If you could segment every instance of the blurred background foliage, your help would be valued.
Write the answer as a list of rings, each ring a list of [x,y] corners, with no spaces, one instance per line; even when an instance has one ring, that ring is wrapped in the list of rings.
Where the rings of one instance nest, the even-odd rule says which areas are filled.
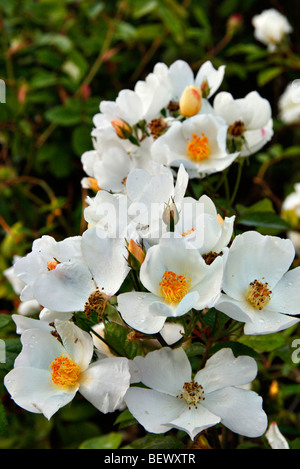
[[[226,73],[221,89],[230,92],[236,99],[255,89],[271,102],[275,132],[272,141],[253,157],[243,173],[243,181],[236,198],[237,229],[250,226],[267,233],[284,233],[289,227],[279,216],[283,198],[292,191],[294,183],[300,181],[299,156],[300,152],[299,125],[284,125],[278,118],[278,99],[289,82],[300,77],[300,15],[298,1],[226,0],[90,0],[0,0],[0,78],[6,82],[6,103],[0,106],[0,272],[11,266],[14,255],[26,255],[34,240],[46,233],[58,240],[81,233],[84,228],[82,211],[85,195],[80,183],[83,174],[80,157],[82,153],[92,148],[90,133],[93,125],[92,118],[98,111],[101,100],[115,99],[121,88],[133,88],[138,79],[143,79],[159,61],[169,64],[178,59],[186,60],[196,72],[203,62],[210,59],[216,67],[225,63]],[[2,405],[0,409],[0,448],[63,448],[94,447],[113,448],[123,446],[137,439],[136,446],[154,448],[183,444],[180,439],[172,440],[172,433],[161,443],[159,438],[145,436],[133,424],[125,412],[115,424],[115,416],[104,416],[78,397],[48,422],[43,416],[30,414],[15,406],[1,383]],[[263,380],[259,385],[267,406],[280,422],[292,440],[299,435],[300,373],[290,359],[291,350],[287,343],[298,332],[294,330],[287,333],[283,342],[277,336],[245,344],[261,355]],[[254,39],[251,18],[265,9],[274,7],[286,16],[294,29],[287,49],[270,54],[265,47]],[[0,337],[6,337],[8,362],[0,366],[1,381],[20,349],[19,339],[14,336],[14,323],[6,317],[16,309],[18,298],[2,273],[0,279]],[[270,394],[270,386],[280,374],[286,378],[286,385],[277,393]],[[237,175],[234,166],[227,175],[233,185]],[[205,183],[199,190],[207,190]],[[276,358],[275,370],[271,365]]]

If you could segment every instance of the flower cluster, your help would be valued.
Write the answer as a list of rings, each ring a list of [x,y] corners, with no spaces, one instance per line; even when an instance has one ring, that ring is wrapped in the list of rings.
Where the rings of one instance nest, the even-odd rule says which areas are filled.
[[[198,198],[189,192],[190,183],[224,171],[232,164],[240,165],[269,141],[274,133],[270,102],[254,91],[239,99],[224,91],[218,92],[225,74],[225,66],[215,69],[211,62],[205,62],[195,74],[186,62],[179,60],[169,66],[159,62],[145,80],[137,82],[134,90],[122,90],[114,101],[101,101],[99,114],[95,115],[92,135],[94,150],[82,154],[82,165],[86,174],[81,185],[90,191],[84,212],[87,228],[81,235],[58,241],[47,235],[34,241],[31,252],[14,263],[14,275],[21,283],[21,302],[35,301],[41,309],[38,319],[17,314],[13,316],[23,347],[5,381],[5,385],[15,402],[28,411],[44,414],[48,418],[73,399],[77,391],[103,413],[127,408],[140,424],[150,433],[164,433],[173,428],[184,430],[193,440],[200,431],[220,423],[234,432],[249,437],[260,437],[267,429],[267,417],[262,406],[262,398],[249,388],[257,373],[256,360],[247,356],[235,356],[230,348],[222,348],[214,354],[204,353],[199,371],[192,367],[186,348],[195,339],[194,332],[210,309],[215,309],[243,327],[244,334],[268,334],[285,329],[298,322],[300,268],[290,269],[296,252],[291,240],[249,231],[234,235],[235,216],[221,216],[213,199],[204,193]],[[127,333],[123,344],[110,339],[113,327],[119,327]],[[123,352],[130,341],[143,343],[133,354]],[[204,332],[199,330],[198,342]]]

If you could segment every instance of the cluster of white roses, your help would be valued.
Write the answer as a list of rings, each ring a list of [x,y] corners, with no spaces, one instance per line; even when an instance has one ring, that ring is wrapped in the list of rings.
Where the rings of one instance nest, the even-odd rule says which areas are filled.
[[[213,307],[235,320],[245,323],[244,334],[267,334],[287,328],[300,320],[294,316],[300,313],[299,290],[300,268],[289,270],[295,254],[292,241],[249,231],[234,237],[234,216],[221,219],[213,201],[206,194],[197,199],[187,195],[188,181],[222,171],[235,161],[257,151],[272,137],[271,105],[255,91],[238,100],[226,92],[218,92],[211,104],[210,99],[220,86],[225,72],[223,65],[217,71],[210,62],[205,62],[195,77],[188,63],[178,60],[169,67],[159,62],[144,81],[139,81],[134,90],[122,90],[115,101],[102,101],[94,121],[93,140],[95,149],[82,155],[83,167],[87,175],[82,181],[83,187],[96,188],[96,193],[88,197],[84,215],[88,227],[84,233],[58,242],[48,235],[34,241],[31,252],[14,263],[14,274],[22,283],[21,302],[34,301],[43,306],[38,320],[20,315],[13,315],[23,347],[5,381],[5,385],[15,402],[29,411],[44,414],[48,419],[60,408],[70,402],[78,391],[103,413],[127,407],[135,418],[151,433],[164,433],[172,428],[183,429],[193,439],[201,431],[219,423],[242,435],[255,438],[265,432],[268,423],[261,397],[246,387],[257,376],[256,360],[247,356],[234,357],[231,349],[221,349],[207,360],[204,368],[194,373],[184,348],[185,330],[182,320],[187,313],[194,315]],[[115,312],[112,320],[128,327],[128,334],[137,333],[145,340],[151,340],[154,350],[131,359],[117,355],[102,342],[110,306]],[[84,312],[89,319],[96,312],[99,323],[89,332],[81,329],[73,320],[76,312]],[[129,277],[133,286],[124,291],[122,287]],[[158,333],[165,345],[154,341]]]

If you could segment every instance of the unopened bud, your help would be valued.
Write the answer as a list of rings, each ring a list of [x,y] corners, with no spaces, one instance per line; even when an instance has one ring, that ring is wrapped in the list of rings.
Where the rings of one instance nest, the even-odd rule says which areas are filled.
[[[186,117],[190,117],[198,114],[201,108],[202,104],[202,93],[200,87],[192,85],[186,87],[181,96],[179,103],[179,109],[181,114]]]
[[[200,90],[201,88],[202,97],[204,98],[208,98],[210,93],[210,89],[207,79],[204,79],[201,85]]]
[[[28,89],[28,85],[25,83],[23,83],[18,90],[17,98],[19,103],[23,103],[25,101],[27,94]]]
[[[120,138],[125,139],[129,138],[132,134],[132,130],[129,124],[128,125],[125,121],[117,120],[112,120],[111,123],[115,130],[117,134]]]
[[[227,22],[227,35],[233,36],[241,27],[243,23],[243,17],[242,15],[238,13],[233,13],[229,18]]]
[[[57,260],[52,260],[54,261],[47,261],[47,267],[48,271],[51,271],[56,269],[56,268],[59,263]]]
[[[88,179],[89,185],[90,187],[89,188],[96,192],[102,189],[99,187],[96,179],[91,177],[86,178]]]
[[[275,380],[273,380],[270,386],[269,390],[269,394],[271,397],[275,397],[279,392],[279,386],[277,381]]]
[[[166,206],[164,210],[162,218],[164,223],[168,226],[169,231],[173,232],[174,231],[174,227],[177,223],[179,220],[179,213],[173,199]]]
[[[132,239],[130,239],[128,245],[127,249],[128,249],[130,259],[129,260],[131,264],[136,262],[137,260],[138,265],[132,265],[132,267],[140,267],[140,266],[144,261],[145,257],[145,253],[141,246],[138,244]]]

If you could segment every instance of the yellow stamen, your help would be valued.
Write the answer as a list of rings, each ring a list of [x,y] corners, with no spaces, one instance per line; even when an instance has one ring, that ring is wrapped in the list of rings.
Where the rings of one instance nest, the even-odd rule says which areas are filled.
[[[254,281],[250,283],[246,293],[246,298],[251,305],[261,310],[268,304],[271,298],[272,291],[268,288],[268,283],[264,283],[257,281],[259,280],[254,280]]]
[[[181,234],[183,235],[180,236],[184,237],[187,236],[196,230],[193,229],[195,228],[192,228],[188,230]]]
[[[189,157],[194,161],[198,162],[203,160],[207,158],[210,154],[210,146],[209,141],[206,135],[202,132],[200,137],[195,133],[192,134],[193,139],[188,143],[187,148],[187,152]]]
[[[81,372],[79,365],[69,358],[65,356],[59,356],[53,360],[50,366],[51,371],[52,383],[59,388],[63,390],[66,390],[71,387],[75,386],[78,382],[79,376]]]
[[[189,291],[191,283],[191,279],[182,275],[178,275],[171,271],[165,271],[162,278],[161,282],[159,283],[161,296],[162,295],[168,303],[175,303],[180,302],[183,298]]]

